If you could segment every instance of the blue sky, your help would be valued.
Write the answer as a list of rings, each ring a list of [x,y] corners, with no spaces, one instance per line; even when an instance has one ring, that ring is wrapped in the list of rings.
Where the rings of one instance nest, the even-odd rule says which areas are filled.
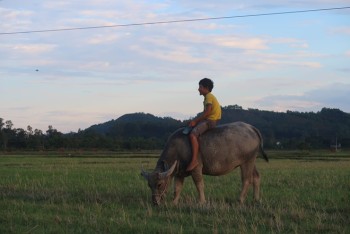
[[[74,131],[117,118],[126,113],[143,112],[180,119],[186,119],[202,111],[202,98],[198,93],[198,81],[205,76],[211,78],[215,84],[213,92],[223,106],[238,104],[245,108],[276,111],[320,111],[322,107],[338,108],[350,114],[350,10],[341,10],[279,15],[153,25],[53,32],[0,35],[0,117],[13,122],[15,128],[25,128],[29,126],[46,131],[50,125],[62,132]],[[0,0],[0,33],[124,24],[215,17],[242,15],[350,6],[350,0],[288,1],[252,1],[114,1],[110,0],[36,1]]]

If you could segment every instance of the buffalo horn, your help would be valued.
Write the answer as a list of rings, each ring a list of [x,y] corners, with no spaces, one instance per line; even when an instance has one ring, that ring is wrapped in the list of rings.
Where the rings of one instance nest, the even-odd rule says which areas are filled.
[[[177,165],[177,161],[175,161],[171,167],[166,171],[159,174],[159,177],[162,179],[164,179],[172,174],[175,169],[176,165]]]

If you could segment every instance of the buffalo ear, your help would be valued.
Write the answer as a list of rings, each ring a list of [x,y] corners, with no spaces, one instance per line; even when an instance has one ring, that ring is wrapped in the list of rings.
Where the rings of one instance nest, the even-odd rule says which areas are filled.
[[[164,160],[162,161],[163,165],[163,169],[165,169],[162,171],[166,171],[170,168],[169,167],[166,161]]]
[[[142,166],[141,171],[141,176],[142,176],[148,181],[150,173],[145,171]]]

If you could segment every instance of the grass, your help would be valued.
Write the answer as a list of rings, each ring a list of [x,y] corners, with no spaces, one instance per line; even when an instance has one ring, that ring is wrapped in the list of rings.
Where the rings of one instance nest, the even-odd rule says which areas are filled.
[[[146,182],[140,175],[140,164],[153,169],[157,159],[153,157],[118,155],[80,155],[76,157],[63,157],[59,155],[0,155],[0,233],[304,233],[308,232],[327,233],[350,233],[350,153],[330,154],[326,152],[282,152],[268,152],[272,159],[269,164],[260,159],[256,163],[262,178],[262,201],[258,204],[253,202],[251,190],[245,205],[239,205],[237,201],[241,184],[240,185],[239,169],[228,175],[220,177],[205,177],[205,190],[208,202],[204,206],[197,205],[197,192],[190,177],[186,179],[179,206],[171,206],[172,190],[171,186],[164,206],[154,208],[151,204],[151,194]]]

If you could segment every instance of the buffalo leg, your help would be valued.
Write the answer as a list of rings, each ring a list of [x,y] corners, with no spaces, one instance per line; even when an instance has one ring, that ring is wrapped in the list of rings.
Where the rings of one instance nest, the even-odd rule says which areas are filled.
[[[202,166],[197,166],[192,172],[192,177],[197,189],[199,196],[199,203],[202,204],[206,202],[205,198],[204,189],[204,184],[202,172]]]
[[[255,161],[256,157],[254,157],[254,158],[246,162],[240,166],[241,170],[242,188],[239,200],[241,204],[244,203],[245,200],[248,192],[249,187],[253,182],[253,173],[255,165]]]
[[[180,197],[180,194],[182,190],[184,181],[184,177],[175,177],[174,186],[174,195],[173,204],[177,205]]]
[[[259,201],[260,197],[260,176],[256,168],[256,166],[254,166],[253,176],[253,180],[254,194],[254,199],[257,201]]]

